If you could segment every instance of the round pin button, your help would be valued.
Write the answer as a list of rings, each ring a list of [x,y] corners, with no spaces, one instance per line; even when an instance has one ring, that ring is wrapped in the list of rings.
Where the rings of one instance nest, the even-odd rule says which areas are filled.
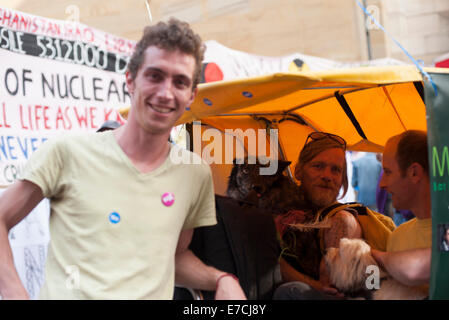
[[[203,101],[206,105],[211,106],[213,105],[213,103],[210,99],[206,98],[204,98]]]
[[[169,206],[173,205],[175,199],[173,193],[169,192],[167,192],[163,194],[161,198],[163,204],[168,207]]]
[[[120,215],[116,212],[112,212],[109,216],[109,221],[114,224],[115,224],[119,223],[121,219]]]

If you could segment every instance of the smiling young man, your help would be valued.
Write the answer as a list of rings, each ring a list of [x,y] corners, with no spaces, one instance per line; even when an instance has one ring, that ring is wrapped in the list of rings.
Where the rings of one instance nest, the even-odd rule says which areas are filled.
[[[131,98],[131,109],[126,123],[118,129],[101,133],[81,134],[47,142],[30,159],[22,178],[5,191],[0,201],[0,295],[6,299],[23,299],[28,297],[15,269],[8,239],[8,231],[28,214],[44,196],[51,200],[50,230],[51,238],[46,267],[46,279],[39,296],[43,299],[172,299],[175,284],[206,290],[216,290],[216,299],[246,299],[237,279],[231,275],[205,265],[188,249],[194,227],[216,224],[213,184],[210,169],[203,161],[187,161],[196,156],[169,143],[170,130],[195,97],[199,80],[204,49],[200,38],[185,23],[172,19],[167,23],[160,23],[146,28],[128,66],[126,81]],[[179,163],[171,162],[172,152],[181,153],[186,161]],[[73,276],[77,277],[76,286],[67,284]],[[77,269],[76,275],[66,273]]]

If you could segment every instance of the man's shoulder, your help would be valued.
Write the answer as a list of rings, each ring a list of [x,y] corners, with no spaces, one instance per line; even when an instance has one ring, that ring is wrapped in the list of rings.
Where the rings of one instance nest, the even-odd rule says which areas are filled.
[[[99,133],[91,132],[62,132],[62,133],[57,135],[57,136],[52,137],[49,141],[60,144],[84,143],[87,141],[91,141],[101,137]]]
[[[46,148],[51,149],[57,150],[60,154],[67,154],[65,153],[76,154],[83,150],[90,152],[89,150],[96,149],[98,144],[105,142],[105,137],[98,133],[92,132],[80,132],[74,133],[70,132],[66,132],[51,138],[44,143],[47,144]]]
[[[408,229],[412,227],[416,224],[417,220],[416,216],[415,218],[410,219],[410,220],[405,222],[401,224],[395,229],[394,233],[397,234],[403,232]]]

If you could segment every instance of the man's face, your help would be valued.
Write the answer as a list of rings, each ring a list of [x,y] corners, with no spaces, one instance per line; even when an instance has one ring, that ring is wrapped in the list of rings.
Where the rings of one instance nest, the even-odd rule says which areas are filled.
[[[175,123],[183,113],[186,107],[192,103],[197,91],[192,91],[193,80],[193,76],[195,68],[195,60],[193,56],[183,53],[178,50],[172,51],[168,51],[154,46],[150,46],[145,50],[144,59],[134,80],[128,72],[126,78],[128,89],[131,95],[132,106],[128,120],[137,122],[140,127],[147,132],[156,134],[165,133],[169,133]]]
[[[449,227],[446,231],[445,237],[446,243],[448,243],[449,245]]]
[[[298,177],[310,201],[317,206],[324,207],[329,205],[336,201],[340,189],[342,185],[343,177],[343,171],[345,164],[345,155],[343,150],[339,148],[332,148],[321,152],[309,162],[305,164]]]
[[[413,192],[410,192],[411,184],[407,176],[407,175],[403,177],[396,159],[396,153],[398,141],[396,140],[389,140],[386,145],[384,150],[382,162],[384,171],[379,186],[387,190],[392,196],[392,200],[394,208],[398,209],[410,209],[409,205],[412,202]]]

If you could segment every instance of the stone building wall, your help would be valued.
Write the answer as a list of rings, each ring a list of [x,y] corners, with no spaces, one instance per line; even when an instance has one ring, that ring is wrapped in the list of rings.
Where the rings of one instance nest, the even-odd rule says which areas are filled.
[[[297,52],[345,62],[365,60],[369,59],[364,17],[363,13],[354,0],[150,0],[150,4],[153,18],[153,22],[173,16],[189,21],[205,40],[215,40],[233,49],[266,56],[280,56]],[[449,0],[364,0],[368,7],[393,36],[417,59],[422,59],[427,65],[432,64],[434,58],[449,51]],[[149,21],[144,0],[58,0],[1,0],[0,5],[29,13],[57,19],[76,19],[85,24],[134,40],[139,38],[143,28]],[[410,61],[395,44],[371,23],[367,23],[372,58],[390,57],[406,61]]]

